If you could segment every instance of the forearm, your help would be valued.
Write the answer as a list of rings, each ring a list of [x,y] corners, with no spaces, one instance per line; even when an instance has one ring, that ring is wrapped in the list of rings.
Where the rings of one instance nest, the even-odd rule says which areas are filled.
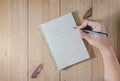
[[[86,40],[92,45],[99,49],[100,49],[101,52],[103,57],[104,67],[104,75],[105,81],[120,81],[120,67],[119,62],[118,62],[115,54],[113,49],[110,45],[108,40],[107,37],[96,35],[91,34],[83,32],[81,29],[85,28],[87,25],[91,27],[93,31],[104,31],[105,27],[104,28],[104,24],[102,24],[99,22],[95,21],[85,20],[82,25],[80,25],[77,29],[77,30],[82,38]]]
[[[114,50],[113,49],[110,45],[105,45],[101,48],[100,49],[101,53],[102,53],[104,65],[104,77],[106,81],[120,81],[120,66],[115,54]]]

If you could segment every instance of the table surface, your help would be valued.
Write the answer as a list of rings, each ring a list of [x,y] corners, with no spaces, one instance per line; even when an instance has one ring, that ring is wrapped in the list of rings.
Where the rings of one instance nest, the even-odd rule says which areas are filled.
[[[38,27],[41,24],[50,20],[58,17],[67,13],[72,12],[76,15],[75,18],[78,26],[79,24],[83,22],[83,16],[86,11],[92,6],[93,10],[93,14],[91,18],[91,19],[96,20],[100,20],[104,22],[105,24],[106,30],[109,34],[109,38],[114,48],[119,59],[120,61],[120,37],[118,33],[119,31],[120,33],[120,0],[68,0],[0,0],[0,80],[3,81],[103,81],[103,77],[104,73],[102,57],[98,49],[95,48],[91,46],[85,41],[85,43],[91,55],[91,59],[85,61],[74,65],[64,70],[58,71],[57,70],[50,55],[49,50]],[[31,76],[33,72],[39,64],[40,64],[44,65],[39,75],[35,78],[31,78]]]

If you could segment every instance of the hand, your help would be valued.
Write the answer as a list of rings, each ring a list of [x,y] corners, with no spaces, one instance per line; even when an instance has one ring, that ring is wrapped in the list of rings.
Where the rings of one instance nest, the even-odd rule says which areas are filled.
[[[87,26],[88,25],[92,27],[93,31],[104,32],[105,32],[105,28],[103,23],[101,22],[95,21],[85,20],[82,25],[78,26],[77,30],[81,37],[86,40],[92,45],[98,48],[103,48],[104,46],[109,45],[109,43],[107,37],[101,36],[94,34],[89,34],[82,31],[81,29]]]

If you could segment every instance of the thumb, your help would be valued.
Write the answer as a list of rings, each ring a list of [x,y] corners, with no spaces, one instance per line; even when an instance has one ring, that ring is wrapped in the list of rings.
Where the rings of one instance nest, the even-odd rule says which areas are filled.
[[[78,28],[77,30],[80,35],[83,39],[90,40],[91,39],[91,35],[84,32]]]
[[[86,33],[82,31],[81,32],[81,36],[83,39],[90,40],[91,39],[91,35]]]

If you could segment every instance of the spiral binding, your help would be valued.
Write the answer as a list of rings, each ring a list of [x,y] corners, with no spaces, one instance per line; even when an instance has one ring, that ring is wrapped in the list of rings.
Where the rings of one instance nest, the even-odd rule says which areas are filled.
[[[58,67],[56,67],[57,65],[53,56],[52,55],[52,51],[49,46],[46,39],[45,35],[41,27],[42,26],[39,27],[41,32],[41,37],[42,35],[44,42],[45,40],[45,45],[46,43],[48,50],[49,48],[49,54],[52,59],[53,57],[53,62],[56,66],[55,65],[56,69],[58,69]]]

